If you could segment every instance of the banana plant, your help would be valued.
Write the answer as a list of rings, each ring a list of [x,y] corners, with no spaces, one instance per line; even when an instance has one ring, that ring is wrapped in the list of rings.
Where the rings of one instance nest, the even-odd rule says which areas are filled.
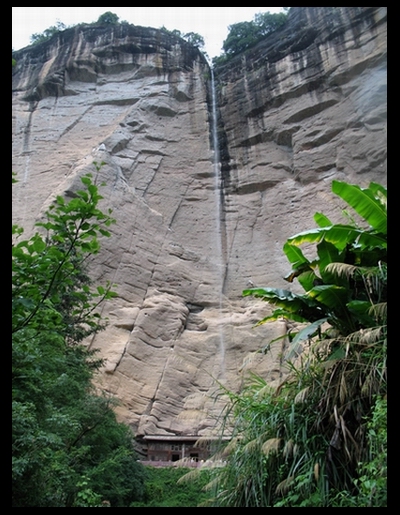
[[[285,276],[285,280],[291,284],[296,278],[305,292],[297,295],[289,290],[272,288],[251,288],[243,291],[243,296],[253,295],[277,307],[272,315],[261,320],[258,325],[281,318],[310,324],[296,335],[296,341],[309,338],[314,334],[320,333],[322,324],[327,322],[343,336],[365,327],[373,327],[377,323],[374,307],[379,303],[386,302],[386,294],[385,287],[387,264],[387,189],[373,182],[366,188],[338,181],[333,181],[331,190],[349,205],[360,219],[358,223],[353,216],[348,224],[333,224],[325,214],[317,213],[313,216],[318,227],[300,233],[289,238],[284,245],[283,250],[291,266],[289,273]],[[312,260],[308,259],[300,249],[303,244],[316,244],[316,257]],[[379,283],[379,289],[373,286]]]

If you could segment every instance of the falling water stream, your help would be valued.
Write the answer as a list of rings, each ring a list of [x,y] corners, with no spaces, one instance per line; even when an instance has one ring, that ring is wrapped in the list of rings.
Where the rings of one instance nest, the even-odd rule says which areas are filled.
[[[218,321],[219,329],[219,346],[220,368],[220,375],[223,379],[225,375],[225,344],[224,331],[222,319],[223,315],[223,288],[225,272],[225,266],[223,257],[222,240],[222,226],[221,221],[222,217],[221,184],[220,159],[217,120],[217,107],[214,73],[211,68],[211,85],[212,107],[212,122],[211,126],[213,150],[213,162],[214,184],[216,212],[216,236],[217,262],[219,305],[219,317]]]

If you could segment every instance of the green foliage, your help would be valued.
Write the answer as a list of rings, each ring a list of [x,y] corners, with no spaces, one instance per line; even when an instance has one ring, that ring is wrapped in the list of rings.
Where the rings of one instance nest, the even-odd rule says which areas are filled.
[[[209,503],[213,506],[254,507],[305,507],[386,506],[386,465],[387,447],[386,434],[387,278],[386,189],[373,182],[367,189],[334,180],[332,188],[356,213],[348,224],[332,224],[325,215],[317,213],[315,219],[319,227],[294,236],[285,243],[284,250],[292,268],[286,279],[290,283],[297,279],[305,294],[294,294],[288,290],[269,288],[254,288],[242,293],[262,298],[277,308],[271,316],[264,319],[260,323],[283,318],[305,324],[297,333],[287,334],[291,341],[285,360],[289,373],[284,382],[273,391],[261,377],[252,376],[240,394],[224,390],[229,400],[224,418],[224,426],[232,428],[233,438],[226,448],[220,451],[228,465],[217,471],[212,482],[215,494]],[[315,259],[307,259],[299,247],[304,243],[316,245]]]
[[[12,449],[13,507],[31,507],[104,506],[100,501],[107,501],[113,506],[126,506],[143,495],[143,470],[136,461],[129,429],[116,421],[110,400],[96,393],[92,385],[93,375],[102,363],[82,342],[84,338],[103,329],[105,324],[97,313],[98,304],[115,295],[110,285],[93,287],[86,270],[87,259],[99,250],[99,238],[109,236],[108,227],[115,221],[97,207],[102,198],[89,174],[82,178],[83,188],[68,202],[59,195],[48,211],[46,220],[35,224],[39,230],[30,239],[22,240],[23,228],[13,225],[12,268],[12,402],[13,420]]]
[[[163,26],[159,29],[162,30],[162,31],[177,37],[184,39],[191,44],[201,49],[204,47],[205,43],[204,39],[200,34],[192,32],[186,33],[182,33],[180,30],[176,29],[172,30],[168,30],[165,26]]]
[[[48,28],[43,31],[43,33],[35,33],[30,36],[30,41],[31,45],[41,43],[50,39],[56,34],[66,29],[67,27],[65,24],[58,20],[56,24],[56,25],[48,27]]]
[[[18,241],[23,231],[20,227],[13,226],[13,234],[17,238],[12,248],[13,266],[13,291],[12,332],[15,333],[24,329],[31,331],[51,331],[62,322],[64,330],[64,336],[76,342],[102,328],[96,308],[100,302],[114,295],[109,284],[105,287],[98,287],[95,292],[89,288],[90,281],[85,271],[85,262],[88,255],[96,254],[99,249],[99,236],[109,236],[108,228],[114,221],[109,214],[102,213],[97,206],[102,198],[96,185],[92,183],[89,174],[81,179],[87,189],[77,191],[75,198],[66,203],[64,197],[58,196],[47,212],[47,221],[35,225],[45,230],[44,234],[37,233],[29,240]]]
[[[183,36],[184,39],[194,46],[198,47],[200,49],[204,47],[205,43],[204,39],[200,34],[192,32],[188,32],[190,33],[185,33]]]
[[[387,403],[386,398],[378,397],[375,404],[371,419],[368,423],[367,428],[368,429],[367,436],[369,448],[369,455],[367,460],[359,464],[359,478],[355,480],[355,484],[359,487],[358,505],[362,505],[370,507],[387,507],[387,407]]]
[[[262,13],[257,13],[254,17],[252,21],[239,22],[228,26],[229,32],[227,37],[223,44],[224,54],[213,59],[214,65],[222,64],[234,56],[252,47],[269,35],[282,27],[287,22],[287,11],[279,13],[272,13],[268,12]]]
[[[208,495],[202,490],[209,480],[209,470],[191,469],[183,467],[168,467],[162,468],[146,466],[146,490],[143,502],[133,502],[130,507],[197,507],[200,503],[205,501]],[[184,476],[195,472],[195,476],[194,480],[188,481],[181,481]]]
[[[295,294],[287,290],[271,288],[254,288],[243,291],[243,295],[253,295],[261,298],[278,307],[274,313],[259,323],[263,323],[280,317],[314,324],[314,335],[327,320],[333,330],[344,336],[366,327],[373,327],[379,322],[380,312],[375,308],[386,301],[387,249],[387,219],[386,204],[387,194],[385,189],[374,183],[365,188],[333,180],[332,190],[352,207],[364,221],[364,225],[356,224],[331,224],[326,216],[317,213],[314,218],[321,227],[302,232],[288,239],[284,246],[284,251],[293,268],[285,278],[291,284],[296,278],[304,290],[305,294]],[[304,244],[316,244],[315,259],[311,260],[305,257],[300,247]],[[304,339],[309,339],[310,333],[304,333]]]
[[[62,22],[58,20],[56,25],[51,26],[46,29],[41,33],[35,33],[30,36],[30,44],[34,45],[50,40],[54,35],[59,33],[69,28],[75,27],[73,26],[75,25],[67,26]],[[107,25],[113,25],[127,22],[120,22],[118,16],[112,12],[108,11],[99,16],[98,20],[92,24]]]
[[[119,22],[119,16],[114,13],[108,11],[99,16],[99,17],[97,21],[98,24],[102,24],[109,25],[118,24]]]

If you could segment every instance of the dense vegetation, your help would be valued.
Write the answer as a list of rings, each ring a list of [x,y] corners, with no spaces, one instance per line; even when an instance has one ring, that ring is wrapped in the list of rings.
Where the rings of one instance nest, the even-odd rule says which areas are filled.
[[[49,40],[56,34],[60,33],[68,28],[72,28],[74,26],[66,26],[62,21],[57,21],[56,25],[50,26],[41,33],[35,33],[31,35],[30,42],[32,45],[44,42]],[[182,38],[200,49],[204,47],[204,38],[200,35],[194,32],[184,33],[178,30],[168,30],[163,26],[160,30],[172,35]],[[109,11],[108,11],[99,16],[97,21],[89,25],[105,26],[118,25],[118,24],[129,25],[128,21],[121,21],[118,15]]]
[[[56,25],[51,26],[46,29],[41,33],[35,33],[30,36],[30,42],[32,45],[36,44],[41,43],[50,39],[56,34],[65,30],[73,26],[67,26],[62,22],[58,20]],[[126,22],[120,22],[117,14],[108,11],[99,16],[97,21],[92,24],[99,25],[114,25],[120,23],[128,23]]]
[[[283,8],[285,12],[275,13],[266,12],[264,13],[257,13],[254,17],[252,21],[239,22],[228,26],[229,32],[227,37],[223,44],[223,54],[213,59],[213,65],[223,64],[233,57],[256,45],[259,42],[266,38],[265,37],[279,29],[287,22],[287,12],[289,8]]]
[[[92,377],[102,362],[83,343],[83,339],[103,329],[106,323],[98,316],[97,307],[103,300],[114,296],[110,285],[93,287],[87,272],[87,259],[99,250],[99,237],[109,237],[108,226],[114,222],[109,213],[104,213],[97,207],[102,195],[89,175],[82,177],[83,188],[68,202],[59,195],[48,211],[46,220],[36,224],[38,230],[30,239],[22,239],[23,228],[13,225],[12,267],[12,507],[123,507],[143,497],[145,470],[137,461],[132,443],[133,437],[128,427],[116,421],[111,400],[97,392],[92,385]]]
[[[208,493],[204,491],[204,487],[208,483],[210,476],[208,470],[189,469],[184,467],[171,467],[159,468],[146,466],[147,477],[146,481],[144,499],[140,502],[133,502],[130,507],[196,507],[208,498]],[[182,477],[195,475],[194,480],[186,481],[182,481]]]
[[[304,294],[295,294],[288,290],[272,288],[254,288],[243,291],[244,295],[262,298],[276,307],[272,315],[262,320],[260,324],[281,318],[296,324],[289,327],[287,337],[290,342],[284,359],[289,367],[289,375],[276,390],[271,389],[262,377],[252,376],[247,386],[239,393],[224,390],[229,400],[223,423],[232,430],[232,440],[221,452],[228,465],[217,470],[212,483],[216,495],[207,504],[212,506],[249,507],[387,507],[387,439],[386,435],[387,393],[386,361],[387,351],[387,270],[386,189],[372,182],[367,189],[334,180],[331,189],[357,213],[352,216],[346,210],[347,224],[333,224],[324,214],[316,213],[315,217],[318,227],[289,238],[283,249],[292,267],[285,280],[291,283],[296,279],[304,290]],[[313,258],[307,258],[300,248],[303,244],[316,246]],[[273,342],[267,342],[264,353]]]
[[[236,55],[254,46],[270,34],[281,28],[286,23],[287,19],[288,7],[284,7],[283,12],[277,13],[257,13],[251,21],[239,22],[228,26],[229,32],[227,37],[223,44],[223,53],[219,56],[213,58],[213,64],[215,65],[224,63]],[[50,26],[41,33],[32,34],[30,40],[31,44],[37,44],[48,40],[56,34],[72,26],[67,26],[59,20],[56,25]],[[179,30],[169,30],[163,26],[160,30],[185,40],[202,50],[204,50],[205,43],[204,39],[200,34],[192,32],[187,33],[183,33]],[[121,21],[115,13],[108,11],[99,16],[97,21],[89,25],[106,25],[130,24],[126,21]]]

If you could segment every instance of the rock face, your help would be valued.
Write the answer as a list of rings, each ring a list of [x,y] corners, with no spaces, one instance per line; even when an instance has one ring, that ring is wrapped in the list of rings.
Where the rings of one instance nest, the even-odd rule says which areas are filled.
[[[364,185],[371,180],[386,183],[386,8],[292,8],[285,28],[214,71],[217,106],[218,152],[214,153],[211,78],[209,66],[200,52],[184,41],[160,30],[126,25],[110,27],[82,26],[64,31],[48,42],[17,52],[13,81],[13,169],[20,180],[13,188],[13,218],[28,234],[56,194],[69,194],[80,185],[80,176],[90,171],[106,184],[102,189],[103,207],[111,207],[117,222],[91,267],[94,280],[114,282],[119,296],[102,307],[109,320],[108,328],[88,343],[100,349],[106,363],[97,383],[121,401],[117,413],[138,434],[208,434],[223,402],[216,402],[217,380],[232,389],[239,389],[247,369],[258,371],[274,385],[284,374],[280,361],[283,343],[275,342],[267,355],[255,352],[286,331],[284,323],[253,328],[253,324],[268,313],[268,305],[241,296],[242,290],[252,285],[288,287],[282,277],[289,271],[281,249],[287,237],[312,226],[317,209],[338,219],[340,204],[330,193],[330,181],[335,178]],[[97,173],[93,161],[103,165]],[[220,163],[214,164],[214,155],[220,155]]]

